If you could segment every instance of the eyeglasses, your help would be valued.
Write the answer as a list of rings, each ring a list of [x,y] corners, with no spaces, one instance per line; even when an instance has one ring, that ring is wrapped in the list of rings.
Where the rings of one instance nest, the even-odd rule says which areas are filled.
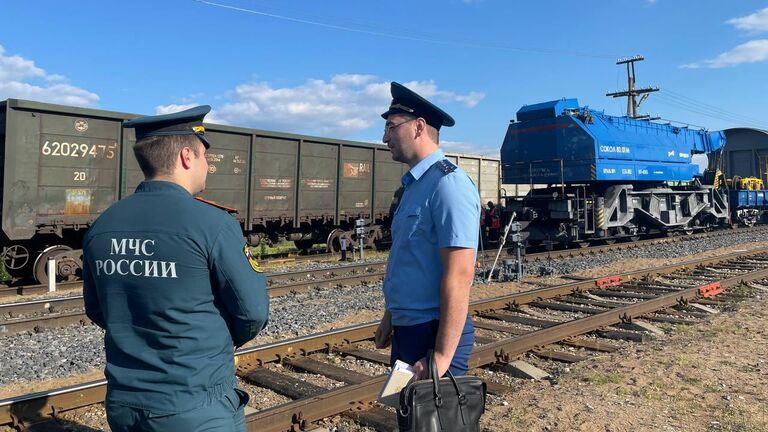
[[[391,132],[391,131],[404,124],[417,120],[419,118],[412,118],[414,119],[407,120],[403,122],[395,124],[388,122],[385,123],[384,128],[384,133],[387,134]]]

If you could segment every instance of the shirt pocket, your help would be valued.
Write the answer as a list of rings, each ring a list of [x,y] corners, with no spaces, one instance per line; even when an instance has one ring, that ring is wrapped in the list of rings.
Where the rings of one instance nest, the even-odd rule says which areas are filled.
[[[430,217],[428,208],[419,206],[403,210],[403,231],[407,233],[409,239],[422,242],[426,241],[434,244],[434,235],[432,227],[432,222]]]

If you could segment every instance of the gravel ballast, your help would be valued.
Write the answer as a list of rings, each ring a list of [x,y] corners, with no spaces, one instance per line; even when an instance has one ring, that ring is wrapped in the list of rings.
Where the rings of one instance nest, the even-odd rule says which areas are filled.
[[[103,341],[103,331],[94,325],[45,330],[39,333],[27,332],[0,338],[3,348],[0,352],[0,385],[64,377],[104,366]],[[285,337],[309,334],[315,332],[318,326],[350,316],[350,324],[355,323],[354,314],[364,310],[375,311],[383,309],[383,297],[380,283],[365,287],[360,286],[317,291],[280,297],[271,300],[269,325],[258,338]],[[747,243],[768,241],[768,233],[735,232],[731,235],[700,239],[693,238],[684,241],[620,251],[605,252],[599,254],[553,260],[550,264],[556,274],[567,274],[596,268],[613,262],[637,259],[662,259],[677,258]],[[526,274],[538,274],[538,266],[545,264],[535,263],[527,269]]]

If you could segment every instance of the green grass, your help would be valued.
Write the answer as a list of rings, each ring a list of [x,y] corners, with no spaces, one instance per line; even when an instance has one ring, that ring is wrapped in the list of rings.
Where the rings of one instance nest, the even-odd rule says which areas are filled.
[[[260,258],[264,256],[286,253],[299,252],[292,241],[283,241],[272,246],[269,246],[265,240],[258,246],[251,246],[250,248],[252,253],[256,256]],[[324,244],[315,244],[311,250],[325,250],[327,246]]]
[[[616,372],[610,372],[605,374],[601,373],[597,373],[588,375],[583,378],[584,381],[590,382],[596,385],[616,384],[620,384],[624,381],[624,377],[620,373]]]
[[[0,261],[0,281],[4,281],[9,280],[12,278],[10,274],[7,271],[4,265],[4,262]]]

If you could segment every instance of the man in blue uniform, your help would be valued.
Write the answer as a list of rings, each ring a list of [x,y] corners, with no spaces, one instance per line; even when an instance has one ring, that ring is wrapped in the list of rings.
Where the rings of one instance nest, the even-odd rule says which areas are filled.
[[[417,94],[396,82],[391,83],[392,104],[382,116],[386,120],[383,139],[390,149],[394,160],[408,164],[410,170],[401,178],[404,189],[392,225],[393,241],[384,282],[385,312],[376,333],[375,344],[380,349],[392,344],[391,361],[400,360],[414,365],[418,377],[422,377],[427,364],[426,351],[434,349],[437,368],[440,377],[448,370],[457,375],[466,374],[474,340],[474,329],[468,313],[469,292],[473,279],[479,228],[480,206],[477,188],[465,172],[449,161],[438,147],[440,127],[455,125],[451,116]]]
[[[193,195],[204,190],[208,167],[205,153],[209,146],[201,122],[211,107],[202,106],[174,114],[139,118],[123,124],[136,130],[135,155],[146,178],[132,195],[114,204],[102,214],[89,230],[84,240],[83,270],[85,307],[89,318],[105,330],[107,393],[105,402],[109,424],[113,431],[245,431],[244,408],[249,396],[237,388],[233,359],[234,349],[252,339],[267,324],[268,300],[265,277],[245,246],[240,225],[226,211],[195,199]]]

